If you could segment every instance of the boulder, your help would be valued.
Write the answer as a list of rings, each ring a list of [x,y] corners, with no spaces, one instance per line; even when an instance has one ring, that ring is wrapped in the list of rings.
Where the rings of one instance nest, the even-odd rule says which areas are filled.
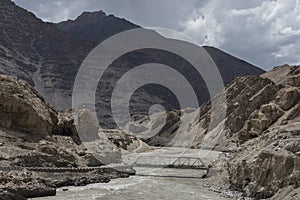
[[[79,135],[78,134],[74,120],[73,110],[68,110],[67,111],[58,113],[58,121],[57,128],[54,134],[68,136],[72,137],[72,138],[76,144],[80,144],[82,143]]]
[[[12,76],[0,75],[0,126],[4,128],[32,134],[36,135],[40,137],[45,137],[51,135],[55,126],[57,122],[57,113],[44,101],[43,97],[38,94],[36,90],[31,87],[24,81]]]
[[[278,92],[277,96],[275,97],[275,101],[280,107],[282,109],[286,111],[293,107],[299,100],[300,96],[300,93],[298,88],[292,87],[286,87],[288,88],[284,88]]]

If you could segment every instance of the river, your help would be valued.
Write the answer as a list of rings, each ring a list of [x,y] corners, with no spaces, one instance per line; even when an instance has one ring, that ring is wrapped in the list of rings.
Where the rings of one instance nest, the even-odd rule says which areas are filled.
[[[35,200],[112,200],[156,200],[160,199],[167,200],[178,200],[176,199],[185,200],[216,200],[214,199],[223,200],[229,200],[230,198],[223,197],[218,193],[213,192],[202,186],[204,180],[199,178],[206,172],[199,170],[181,169],[158,169],[136,168],[137,172],[137,176],[133,176],[129,178],[111,180],[109,183],[103,183],[93,184],[81,187],[73,187],[59,188],[57,192],[57,196],[53,197],[35,198]],[[164,155],[182,155],[182,149],[171,149],[166,148],[154,150],[155,154]],[[211,152],[203,159],[207,162],[217,158],[219,153],[215,152]],[[184,155],[195,155],[199,156],[199,150],[189,150],[184,152]],[[149,156],[149,153],[144,154]]]

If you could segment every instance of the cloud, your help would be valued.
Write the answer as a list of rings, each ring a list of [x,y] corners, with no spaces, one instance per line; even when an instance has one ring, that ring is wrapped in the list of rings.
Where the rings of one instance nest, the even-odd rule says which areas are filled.
[[[84,11],[104,10],[107,14],[115,14],[116,16],[123,17],[137,24],[147,27],[162,27],[174,29],[182,32],[195,39],[201,44],[215,46],[265,69],[269,69],[274,66],[286,63],[291,64],[300,64],[299,52],[300,54],[300,5],[299,0],[259,0],[245,1],[227,0],[226,2],[219,0],[190,0],[186,1],[178,0],[124,0],[120,1],[116,0],[54,0],[50,1],[24,0],[14,0],[17,4],[33,12],[39,17],[46,21],[52,21],[56,22],[75,18]]]
[[[216,46],[266,69],[269,69],[276,65],[287,63],[292,64],[300,63],[300,59],[299,55],[300,51],[300,5],[298,0],[284,1],[285,0],[269,1],[251,1],[251,3],[239,2],[232,0],[227,0],[224,7],[224,2],[217,0],[212,0],[203,7],[199,8],[195,15],[200,15],[204,17],[199,17],[195,20],[192,18],[181,24],[186,34],[191,35],[203,44]]]

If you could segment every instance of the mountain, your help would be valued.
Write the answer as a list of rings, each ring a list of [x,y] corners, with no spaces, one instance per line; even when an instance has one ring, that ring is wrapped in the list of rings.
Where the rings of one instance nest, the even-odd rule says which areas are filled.
[[[119,18],[112,15],[107,15],[102,11],[96,11],[94,12],[84,12],[78,17],[74,20],[70,20],[58,23],[56,26],[59,30],[70,34],[78,38],[89,41],[93,41],[98,43],[103,41],[111,36],[124,31],[140,27],[124,19]]]
[[[104,99],[101,104],[107,107],[111,107],[104,102],[108,102],[111,97],[113,83],[119,79],[124,74],[132,68],[132,64],[136,66],[148,63],[159,63],[171,66],[177,70],[187,78],[195,90],[200,105],[209,99],[209,94],[205,83],[201,77],[199,77],[195,71],[191,70],[191,66],[183,60],[171,54],[143,49],[135,52],[131,52],[123,56],[110,66],[110,73],[115,75],[108,81],[104,81],[103,85],[108,85]],[[123,19],[118,18],[111,15],[109,17],[101,11],[96,11],[98,12],[84,13],[76,19],[63,22],[56,24],[59,29],[79,39],[87,40],[91,42],[100,43],[105,39],[117,33],[139,27]],[[205,46],[204,48],[215,62],[226,85],[239,76],[250,75],[258,75],[264,72],[263,70],[216,48]],[[175,96],[166,89],[148,85],[137,91],[135,102],[141,102],[141,104],[135,103],[132,109],[138,109],[137,113],[144,114],[148,114],[148,110],[151,105],[159,103],[164,105],[167,110],[179,109],[179,106]],[[154,32],[149,31],[147,37],[157,41],[166,39]],[[107,120],[113,115],[109,109],[104,111]],[[132,41],[123,41],[128,43],[128,47]],[[169,80],[167,76],[165,80]],[[108,122],[113,124],[115,122]],[[100,90],[98,93],[102,93]]]
[[[11,0],[0,0],[0,7],[0,73],[11,75],[15,75],[27,81],[32,85],[45,97],[46,101],[57,107],[68,107],[70,103],[67,98],[71,95],[72,85],[77,71],[82,61],[94,45],[88,42],[83,42],[67,34],[60,31],[50,23],[46,23],[39,19],[33,14],[17,6]]]
[[[0,5],[0,50],[0,74],[15,75],[25,80],[37,89],[44,98],[49,103],[59,110],[67,109],[72,107],[72,92],[74,81],[80,66],[84,59],[99,42],[116,33],[138,27],[140,27],[129,22],[111,15],[107,15],[101,11],[89,13],[85,12],[76,19],[56,24],[46,23],[39,19],[33,14],[19,7],[9,0],[1,0]],[[209,94],[205,83],[199,74],[195,73],[188,62],[181,58],[174,56],[172,53],[142,49],[123,55],[111,64],[106,74],[107,79],[101,82],[98,86],[98,90],[96,96],[96,106],[98,117],[103,126],[112,127],[116,127],[111,110],[110,100],[115,84],[121,76],[134,67],[140,65],[148,63],[159,63],[171,66],[173,67],[186,77],[194,89],[200,105],[209,99]],[[162,104],[168,110],[179,109],[178,102],[173,93],[166,88],[155,85],[147,85],[136,91],[130,101],[130,111],[132,115],[139,114],[147,114],[150,107],[155,104]],[[250,64],[213,47],[204,47],[216,63],[222,76],[225,85],[229,83],[238,76],[251,75],[255,75],[263,73],[264,71]],[[147,32],[152,38],[163,41],[169,40],[152,31]],[[173,81],[171,77],[166,77],[166,82]],[[132,41],[127,41],[129,46]]]
[[[139,26],[127,21],[127,20],[118,18],[112,15],[107,15],[102,11],[98,11],[94,12],[85,12],[76,19],[74,20],[70,20],[59,23],[55,25],[62,31],[70,34],[79,39],[87,40],[87,41],[99,43],[111,36],[121,32],[135,28],[141,28]],[[214,47],[204,46],[204,49],[207,51],[218,67],[222,76],[225,85],[229,84],[232,80],[239,76],[248,75],[257,75],[261,74],[265,71],[243,60],[237,58]],[[141,55],[138,53],[137,57]]]

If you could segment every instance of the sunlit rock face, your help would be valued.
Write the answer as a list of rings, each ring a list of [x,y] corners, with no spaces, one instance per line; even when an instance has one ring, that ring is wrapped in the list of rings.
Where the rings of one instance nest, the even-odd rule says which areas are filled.
[[[48,105],[45,101],[42,96],[39,95],[37,91],[32,88],[24,81],[16,77],[4,75],[0,75],[0,119],[1,123],[0,126],[4,128],[15,130],[32,134],[37,136],[44,137],[52,135],[54,127],[56,126],[57,120],[57,115],[56,111]]]

